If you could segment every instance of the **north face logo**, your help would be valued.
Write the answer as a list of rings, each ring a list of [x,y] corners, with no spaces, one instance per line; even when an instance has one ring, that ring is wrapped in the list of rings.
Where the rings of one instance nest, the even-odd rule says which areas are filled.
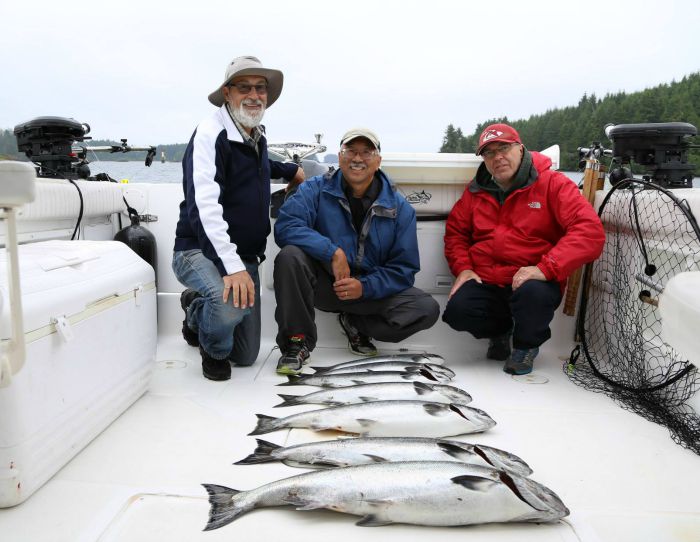
[[[501,136],[504,132],[500,131],[492,129],[493,130],[489,130],[483,134],[482,135],[481,143],[483,143],[490,140]]]
[[[533,209],[539,209],[542,207],[540,202],[536,201],[534,201],[529,203],[528,202],[528,207],[532,208]]]

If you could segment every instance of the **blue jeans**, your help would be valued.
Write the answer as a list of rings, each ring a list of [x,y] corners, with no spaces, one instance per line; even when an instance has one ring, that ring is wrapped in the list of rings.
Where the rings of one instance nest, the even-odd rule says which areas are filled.
[[[228,359],[236,365],[245,366],[252,365],[258,357],[261,331],[260,290],[258,271],[258,264],[254,262],[243,262],[255,285],[255,305],[244,309],[234,307],[231,294],[227,303],[223,303],[223,279],[213,262],[204,256],[200,249],[195,250],[177,251],[173,253],[172,268],[179,281],[200,294],[189,306],[186,317],[187,324],[191,330],[198,332],[200,345],[209,356],[216,359]]]

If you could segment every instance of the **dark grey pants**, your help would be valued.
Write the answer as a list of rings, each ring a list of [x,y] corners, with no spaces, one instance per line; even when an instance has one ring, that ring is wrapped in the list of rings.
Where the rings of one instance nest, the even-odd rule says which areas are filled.
[[[513,347],[517,349],[528,349],[538,347],[551,337],[549,325],[562,298],[562,294],[558,283],[533,280],[526,281],[515,292],[511,288],[479,283],[473,279],[463,284],[448,302],[442,318],[449,326],[458,331],[468,331],[477,339],[494,337],[503,334],[513,327]]]
[[[329,312],[344,312],[350,315],[350,323],[366,336],[387,342],[399,342],[417,332],[429,328],[437,321],[440,311],[438,303],[428,294],[417,288],[412,287],[384,299],[362,299],[345,301],[338,299],[333,290],[334,278],[331,271],[330,263],[324,264],[312,258],[296,246],[288,245],[281,250],[275,260],[274,271],[274,285],[276,301],[275,319],[278,325],[277,343],[283,350],[289,337],[296,334],[303,334],[310,351],[315,347],[317,340],[317,331],[315,323],[315,308]]]

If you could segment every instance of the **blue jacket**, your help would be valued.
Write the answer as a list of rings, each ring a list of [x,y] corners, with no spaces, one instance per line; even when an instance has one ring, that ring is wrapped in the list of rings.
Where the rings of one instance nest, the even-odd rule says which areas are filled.
[[[291,244],[299,247],[306,253],[318,261],[329,262],[337,248],[341,247],[346,254],[352,275],[362,283],[364,299],[385,298],[413,286],[415,273],[420,270],[415,211],[397,191],[388,178],[380,169],[377,173],[382,183],[380,193],[368,212],[359,235],[354,228],[349,204],[341,185],[341,170],[334,173],[313,177],[302,183],[296,193],[287,200],[281,208],[274,229],[275,240],[280,247]]]
[[[242,259],[262,258],[270,230],[269,212],[270,200],[270,178],[293,179],[298,165],[279,163],[268,159],[266,138],[262,136],[258,143],[258,151],[244,141],[224,105],[197,127],[187,147],[182,161],[184,199],[181,203],[179,220],[176,229],[174,251],[201,249],[204,255],[214,263],[222,276],[245,270]]]

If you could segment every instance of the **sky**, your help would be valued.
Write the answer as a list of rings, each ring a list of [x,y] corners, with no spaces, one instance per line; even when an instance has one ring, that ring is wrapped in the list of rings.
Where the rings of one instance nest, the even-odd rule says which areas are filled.
[[[478,123],[504,115],[513,121],[555,108],[576,105],[583,95],[640,91],[700,71],[700,4],[695,0],[576,2],[562,0],[473,2],[438,0],[357,0],[350,2],[303,0],[268,1],[200,0],[188,2],[133,0],[74,2],[0,0],[0,128],[8,129],[38,116],[69,117],[89,124],[94,139],[127,139],[132,145],[154,145],[187,142],[198,123],[214,110],[206,97],[222,83],[226,66],[237,55],[256,55],[266,66],[284,71],[283,95],[265,114],[268,142],[313,141],[313,134],[321,133],[329,152],[336,152],[341,135],[352,126],[368,126],[379,134],[384,152],[437,152],[449,123],[470,135]]]

